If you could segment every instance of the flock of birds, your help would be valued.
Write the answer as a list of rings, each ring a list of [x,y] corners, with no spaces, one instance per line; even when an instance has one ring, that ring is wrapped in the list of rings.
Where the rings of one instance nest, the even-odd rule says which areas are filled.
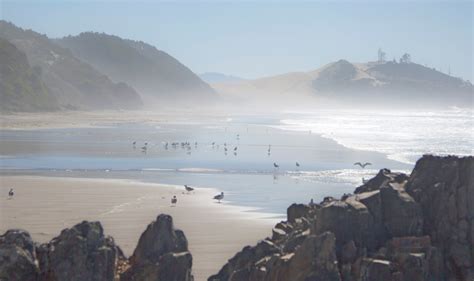
[[[224,198],[224,192],[221,192],[221,193],[214,196],[213,199],[213,200],[217,200],[218,203],[221,203],[221,199],[222,201]],[[173,207],[177,205],[178,200],[176,195],[174,195],[171,199],[171,206]],[[184,185],[185,189],[187,191],[188,195],[189,193],[194,191],[196,189],[188,185]]]
[[[221,192],[221,193],[214,196],[213,199],[218,201],[218,203],[221,203],[221,199],[222,201],[224,198],[224,192]],[[369,165],[373,165],[369,162],[361,163],[362,162],[357,162],[352,165],[359,166],[363,169],[367,166]],[[194,191],[195,189],[192,187],[188,185],[184,185],[186,192],[187,190],[188,195],[189,193]],[[177,202],[177,197],[175,196],[173,196],[171,200],[171,204],[172,206],[176,206]],[[279,165],[278,164],[274,162],[274,164],[273,162],[274,168],[278,169],[279,167]],[[300,165],[297,161],[295,166],[300,167]],[[364,184],[367,182],[365,179],[362,179]],[[310,204],[314,204],[313,200],[312,198]]]

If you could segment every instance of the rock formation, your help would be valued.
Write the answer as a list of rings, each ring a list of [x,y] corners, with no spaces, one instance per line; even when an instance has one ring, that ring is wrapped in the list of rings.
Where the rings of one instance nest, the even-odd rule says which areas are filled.
[[[383,169],[371,180],[357,188],[354,195],[345,195],[339,200],[327,198],[319,204],[293,204],[287,211],[287,221],[278,223],[273,230],[272,236],[252,247],[248,246],[228,261],[218,273],[210,277],[208,281],[241,281],[266,280],[292,281],[296,280],[389,281],[431,281],[452,280],[469,281],[474,280],[474,181],[474,157],[445,157],[425,156],[419,160],[410,176]]]
[[[20,230],[8,230],[4,235],[0,236],[0,281],[130,281],[134,280],[147,281],[193,281],[191,273],[192,257],[187,248],[187,241],[182,231],[174,230],[171,217],[167,215],[160,215],[155,222],[151,223],[141,237],[133,256],[128,261],[124,256],[121,250],[110,236],[104,236],[103,228],[99,222],[89,222],[85,221],[63,231],[48,243],[40,245],[33,242],[28,232]]]
[[[36,247],[29,234],[30,233],[20,230],[8,230],[5,234],[0,236],[0,280],[11,280],[34,281],[38,280],[39,270],[36,260]]]
[[[40,280],[55,281],[65,280],[76,281],[88,280],[95,281],[113,281],[115,277],[119,250],[111,237],[105,237],[100,223],[84,221],[71,228],[63,230],[60,234],[48,243],[40,245],[37,249],[38,260],[41,276]]]
[[[174,230],[171,216],[167,215],[159,215],[155,221],[148,225],[147,229],[141,236],[134,252],[130,259],[130,267],[121,276],[121,281],[134,280],[138,281],[145,280],[182,281],[192,281],[193,277],[191,273],[192,261],[192,257],[188,250],[188,245],[187,240],[184,234],[181,230]]]

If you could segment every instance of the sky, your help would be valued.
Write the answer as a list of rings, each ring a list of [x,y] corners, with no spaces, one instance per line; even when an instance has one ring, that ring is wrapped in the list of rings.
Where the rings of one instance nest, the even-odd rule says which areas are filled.
[[[336,60],[345,59],[354,62],[376,61],[378,48],[382,48],[387,54],[388,59],[398,58],[406,52],[410,54],[414,62],[429,66],[458,77],[474,81],[473,64],[473,1],[458,1],[436,2],[426,0],[389,2],[385,1],[224,1],[80,1],[58,0],[14,1],[0,0],[0,17],[26,29],[31,29],[55,38],[87,31],[103,32],[149,43],[175,57],[196,73],[217,72],[248,78],[255,78],[295,71],[309,71]]]

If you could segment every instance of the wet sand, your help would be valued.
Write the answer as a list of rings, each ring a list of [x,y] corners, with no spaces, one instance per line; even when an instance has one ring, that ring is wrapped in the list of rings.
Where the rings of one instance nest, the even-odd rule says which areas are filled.
[[[0,181],[0,233],[12,228],[20,228],[28,230],[36,241],[45,242],[58,235],[61,230],[84,220],[99,220],[103,225],[106,235],[111,235],[128,256],[132,253],[140,235],[151,221],[160,213],[172,214],[176,227],[182,229],[188,238],[190,250],[193,256],[193,271],[197,281],[204,280],[210,275],[217,272],[223,264],[245,245],[253,244],[271,234],[271,228],[278,221],[261,213],[247,212],[244,208],[215,203],[211,198],[218,191],[210,189],[199,189],[190,194],[183,194],[181,187],[144,183],[126,180],[40,177],[34,176],[1,176]],[[9,201],[5,195],[10,187],[15,187],[15,197]],[[175,208],[170,205],[170,198],[176,194],[179,202]]]

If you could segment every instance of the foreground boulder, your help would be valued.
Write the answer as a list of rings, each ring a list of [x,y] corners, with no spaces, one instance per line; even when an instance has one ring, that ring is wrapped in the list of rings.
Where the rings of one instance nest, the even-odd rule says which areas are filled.
[[[209,281],[277,280],[283,281],[306,280],[381,281],[474,281],[474,158],[424,156],[417,163],[411,176],[383,169],[372,179],[357,189],[354,195],[345,195],[339,200],[327,198],[319,204],[294,204],[289,208],[287,221],[278,223],[273,230],[272,236],[253,247],[247,246],[226,263],[219,273],[210,277]]]
[[[99,222],[90,222],[84,221],[70,228],[63,230],[60,235],[55,238],[50,242],[42,245],[37,249],[42,281],[60,281],[64,280],[73,281],[81,281],[85,280],[98,281],[113,281],[116,275],[116,268],[119,251],[112,238],[104,236],[103,229]]]
[[[474,280],[474,157],[466,157],[462,158],[451,156],[447,157],[425,156],[417,162],[406,187],[407,192],[421,205],[424,220],[423,232],[431,237],[434,245],[442,250],[445,262],[444,266],[448,280]]]
[[[184,234],[181,230],[175,230],[171,216],[167,215],[159,215],[156,220],[150,224],[140,238],[137,246],[130,260],[130,266],[121,276],[120,280],[125,281],[131,280],[144,281],[152,280],[161,281],[192,281],[193,277],[191,273],[192,263],[192,257],[188,250],[188,245],[187,240]]]
[[[34,281],[38,280],[39,270],[36,260],[36,247],[28,232],[20,230],[8,230],[5,234],[0,236],[0,280],[11,280]]]
[[[60,234],[49,242],[38,246],[32,240],[28,232],[21,230],[8,230],[5,234],[0,236],[0,281],[116,281],[120,280],[155,281],[193,281],[191,273],[192,257],[188,250],[187,241],[182,231],[174,230],[171,217],[167,215],[159,215],[157,220],[151,223],[142,235],[131,259],[126,259],[121,250],[110,236],[105,236],[100,223],[84,221],[68,229],[64,229]]]

